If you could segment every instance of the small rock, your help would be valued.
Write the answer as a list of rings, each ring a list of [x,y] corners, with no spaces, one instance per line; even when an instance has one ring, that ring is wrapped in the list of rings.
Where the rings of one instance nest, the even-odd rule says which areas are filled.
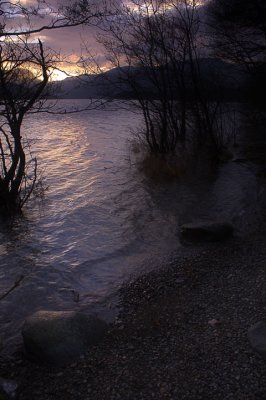
[[[266,359],[266,321],[262,320],[264,321],[260,321],[252,326],[248,331],[248,337],[252,348],[257,352],[264,358]]]
[[[15,381],[4,379],[0,377],[0,399],[2,400],[2,398],[5,399],[15,399],[16,397],[16,393],[18,388],[18,384]]]
[[[215,327],[218,325],[222,324],[221,323],[220,321],[216,319],[211,319],[213,320],[209,320],[208,323],[210,326]]]

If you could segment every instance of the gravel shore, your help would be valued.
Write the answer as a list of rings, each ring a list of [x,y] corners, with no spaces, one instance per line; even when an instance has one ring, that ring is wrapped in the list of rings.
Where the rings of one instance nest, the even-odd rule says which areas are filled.
[[[57,369],[45,366],[38,366],[20,357],[12,363],[3,362],[0,368],[0,376],[15,380],[19,384],[18,396],[19,400],[81,400],[85,399],[102,400],[152,400],[211,399],[258,400],[266,399],[266,374],[265,361],[251,349],[247,336],[247,331],[250,326],[265,317],[266,309],[265,261],[266,257],[265,234],[245,239],[235,238],[223,243],[210,244],[204,248],[199,246],[192,256],[181,259],[174,257],[158,271],[151,272],[124,286],[121,290],[121,313],[101,344],[91,349],[76,362],[67,367]]]

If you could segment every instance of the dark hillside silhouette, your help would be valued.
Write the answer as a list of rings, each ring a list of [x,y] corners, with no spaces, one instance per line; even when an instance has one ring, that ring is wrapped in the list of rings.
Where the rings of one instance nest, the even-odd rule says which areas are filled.
[[[149,78],[150,74],[147,67],[128,67],[116,68],[98,75],[84,75],[77,77],[67,78],[60,83],[60,91],[58,95],[59,98],[101,98],[134,99],[136,95],[128,80],[127,75],[129,71],[132,77],[141,89],[144,98],[154,97],[155,98],[159,96],[158,91]],[[239,65],[212,58],[203,58],[199,60],[199,66],[203,83],[206,88],[208,98],[212,99],[221,98],[227,100],[243,100],[243,95],[247,77],[245,70]],[[188,65],[188,70],[186,78],[188,86],[192,86]],[[177,90],[175,96],[176,100],[180,97]]]

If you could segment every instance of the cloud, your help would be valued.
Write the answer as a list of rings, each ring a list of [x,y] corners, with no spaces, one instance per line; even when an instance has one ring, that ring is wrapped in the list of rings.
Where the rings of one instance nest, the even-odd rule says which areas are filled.
[[[72,72],[76,70],[76,63],[79,59],[81,55],[81,51],[82,43],[85,41],[91,53],[96,56],[98,64],[103,67],[107,66],[103,48],[97,41],[95,37],[98,31],[97,27],[91,26],[76,26],[78,27],[73,27],[51,30],[45,30],[32,36],[32,40],[35,41],[39,38],[43,41],[44,45],[66,56],[68,61],[64,66],[65,69]],[[55,11],[60,6],[72,6],[75,2],[68,0],[61,0],[60,2],[56,0],[47,0],[47,3],[39,3],[42,4],[41,16],[32,16],[30,20],[32,27],[47,25],[55,15]],[[10,14],[10,18],[7,22],[7,27],[13,30],[25,27],[25,17],[22,12],[18,12],[15,14]],[[33,7],[39,4],[37,0],[21,0],[21,5],[25,7]],[[92,0],[97,5],[101,5],[105,3],[101,0]],[[120,1],[121,0],[114,0],[118,6]]]
[[[0,18],[0,24],[5,25],[5,30],[11,32],[26,31],[28,28],[26,14],[24,10],[24,7],[32,13],[29,19],[30,25],[32,29],[42,26],[49,25],[56,14],[54,10],[62,10],[61,6],[72,6],[75,2],[67,0],[61,0],[60,3],[55,0],[47,0],[47,3],[38,2],[37,0],[20,0],[20,3],[6,3],[5,7],[1,9],[5,12]],[[97,28],[86,26],[73,27],[50,30],[44,30],[39,33],[31,35],[30,40],[35,43],[40,38],[46,47],[49,47],[56,51],[68,56],[70,62],[79,59],[81,52],[81,42],[86,41],[94,54],[103,54],[103,52],[95,38]],[[41,8],[38,15],[34,15],[34,8],[39,6],[39,4]],[[103,1],[96,1],[97,4],[103,4]],[[19,8],[17,5],[12,6],[12,4],[20,4]],[[4,38],[2,35],[2,41]]]

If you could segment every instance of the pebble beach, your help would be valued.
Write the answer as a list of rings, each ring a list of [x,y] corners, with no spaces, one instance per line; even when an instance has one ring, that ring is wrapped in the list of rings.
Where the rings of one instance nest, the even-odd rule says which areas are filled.
[[[65,367],[56,368],[46,365],[38,365],[26,359],[22,354],[18,354],[13,360],[1,360],[0,376],[14,381],[18,386],[16,397],[21,400],[90,400],[171,400],[192,399],[261,400],[266,399],[266,375],[265,360],[251,348],[247,335],[248,329],[257,322],[265,318],[266,293],[265,276],[265,261],[266,257],[265,234],[262,232],[256,236],[241,238],[233,238],[220,243],[211,243],[205,246],[194,247],[193,253],[181,259],[174,255],[163,265],[159,268],[127,283],[120,289],[120,313],[101,343],[91,348],[75,362]]]

